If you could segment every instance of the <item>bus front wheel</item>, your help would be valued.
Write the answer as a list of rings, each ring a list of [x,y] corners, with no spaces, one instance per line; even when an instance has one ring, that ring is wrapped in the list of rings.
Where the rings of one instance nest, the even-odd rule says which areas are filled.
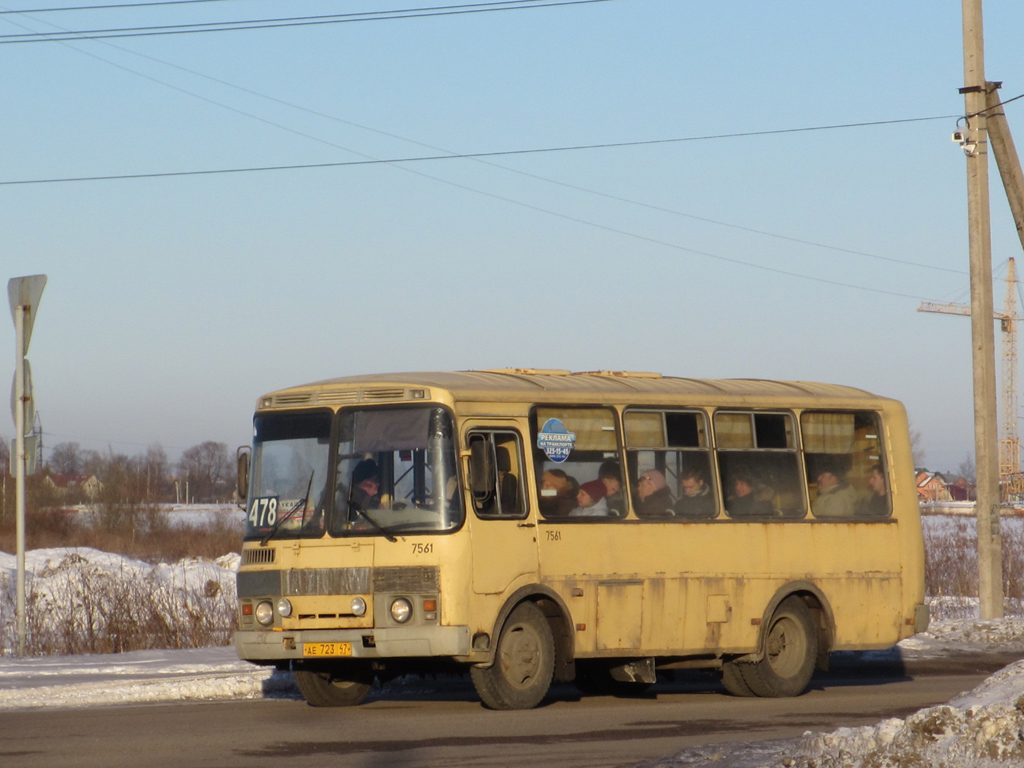
[[[371,688],[375,673],[367,665],[353,664],[340,669],[329,670],[299,669],[294,670],[295,682],[302,695],[311,706],[320,707],[331,707],[354,706],[362,702]]]
[[[538,705],[547,693],[552,682],[554,667],[554,641],[548,621],[540,609],[533,603],[523,602],[511,612],[500,633],[494,662],[490,668],[471,668],[471,677],[478,694],[486,707],[497,710],[529,709]]]
[[[758,662],[751,664],[737,663],[744,680],[754,694],[761,697],[790,697],[799,695],[805,691],[813,675],[817,651],[817,638],[810,611],[805,603],[799,597],[790,596],[781,603],[772,616],[765,640],[764,657]]]

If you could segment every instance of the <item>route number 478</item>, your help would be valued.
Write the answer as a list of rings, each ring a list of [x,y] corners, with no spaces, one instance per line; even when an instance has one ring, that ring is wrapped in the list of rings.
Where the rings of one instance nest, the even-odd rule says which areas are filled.
[[[254,498],[248,514],[248,520],[252,528],[263,528],[270,527],[276,524],[277,520],[278,501],[278,497],[261,497],[259,498]]]

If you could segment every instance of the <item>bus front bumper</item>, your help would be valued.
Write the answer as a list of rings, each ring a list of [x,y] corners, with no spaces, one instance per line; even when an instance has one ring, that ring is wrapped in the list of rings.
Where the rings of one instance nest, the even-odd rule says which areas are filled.
[[[304,651],[305,644],[320,643],[347,644],[351,654],[332,658],[360,658],[367,659],[418,657],[464,657],[470,653],[470,628],[465,626],[445,627],[417,627],[367,629],[274,631],[239,630],[234,633],[233,642],[240,659],[256,662],[266,662],[310,658]]]

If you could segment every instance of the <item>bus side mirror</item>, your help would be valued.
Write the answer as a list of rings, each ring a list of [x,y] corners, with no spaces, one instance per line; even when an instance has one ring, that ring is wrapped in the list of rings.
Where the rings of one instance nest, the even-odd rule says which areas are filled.
[[[471,450],[470,465],[470,484],[474,497],[479,499],[493,493],[496,484],[494,460],[490,442],[482,437],[472,436],[470,446]]]
[[[244,509],[246,505],[249,482],[250,465],[251,457],[251,448],[247,446],[241,446],[236,450],[237,468],[237,481],[236,492],[239,506]]]

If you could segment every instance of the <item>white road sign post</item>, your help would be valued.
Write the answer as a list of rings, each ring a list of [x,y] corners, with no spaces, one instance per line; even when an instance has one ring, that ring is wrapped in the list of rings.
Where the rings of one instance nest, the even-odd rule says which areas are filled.
[[[12,404],[12,408],[16,431],[15,452],[16,486],[17,612],[18,656],[25,656],[26,627],[25,568],[25,479],[27,471],[25,444],[26,431],[32,422],[25,419],[29,411],[35,412],[31,394],[32,388],[27,373],[26,356],[40,298],[47,281],[46,275],[34,275],[10,279],[8,286],[9,301],[16,332],[16,365]]]

